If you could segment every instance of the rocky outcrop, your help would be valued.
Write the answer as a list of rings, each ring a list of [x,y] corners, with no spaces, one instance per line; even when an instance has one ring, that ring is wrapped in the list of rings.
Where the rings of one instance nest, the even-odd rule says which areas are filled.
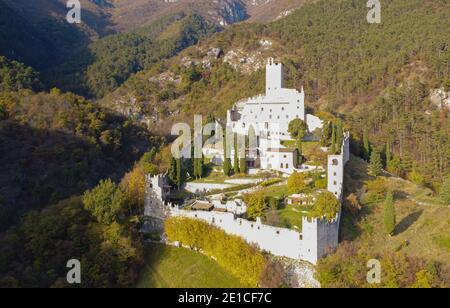
[[[450,109],[450,92],[445,91],[444,87],[439,89],[437,89],[431,90],[430,95],[430,100],[434,105],[440,109],[442,109],[446,108]]]

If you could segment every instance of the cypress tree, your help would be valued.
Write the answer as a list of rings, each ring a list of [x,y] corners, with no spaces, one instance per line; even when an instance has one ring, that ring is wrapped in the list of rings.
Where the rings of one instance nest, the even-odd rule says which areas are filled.
[[[332,123],[328,122],[323,126],[321,138],[321,145],[324,147],[328,147],[331,143],[331,124]]]
[[[381,175],[383,167],[380,153],[376,150],[374,150],[371,155],[369,166],[369,174],[373,176],[377,176]]]
[[[198,161],[197,172],[198,178],[202,178],[203,177],[204,163],[204,157],[202,153],[202,158],[199,158]]]
[[[181,158],[177,158],[179,159],[176,159],[176,184],[179,190],[181,188],[182,178],[182,169]]]
[[[394,202],[393,193],[389,191],[386,198],[384,206],[384,228],[386,233],[391,236],[394,235],[395,228],[396,222],[395,206]]]
[[[169,170],[169,179],[173,185],[177,183],[176,179],[177,177],[177,166],[176,159],[173,157],[172,157]]]
[[[389,139],[386,144],[386,151],[385,149],[386,153],[385,152],[386,159],[386,166],[389,166],[390,161],[392,160],[391,145]]]
[[[234,164],[233,166],[234,170],[234,174],[238,174],[239,172],[239,164],[238,149],[237,134],[234,134]]]
[[[231,162],[228,153],[227,143],[226,138],[226,132],[223,139],[224,156],[223,169],[225,175],[228,176],[230,175],[231,167]]]
[[[343,142],[344,137],[343,134],[344,134],[343,129],[343,125],[341,121],[338,121],[337,125],[336,126],[336,132],[335,137],[336,141],[335,146],[335,153],[339,154],[340,153]]]
[[[445,205],[450,206],[450,176],[447,176],[444,180],[442,186],[440,194],[440,197],[442,201]]]
[[[336,124],[332,123],[332,133],[331,142],[331,146],[330,150],[331,154],[335,154],[336,150],[336,130],[335,125]]]
[[[368,129],[366,128],[365,127],[363,134],[363,158],[367,161],[369,160],[371,153],[370,149],[370,145]]]

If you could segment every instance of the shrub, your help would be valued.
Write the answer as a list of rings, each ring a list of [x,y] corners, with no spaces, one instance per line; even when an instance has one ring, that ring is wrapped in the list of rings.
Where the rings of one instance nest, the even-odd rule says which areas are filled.
[[[361,203],[360,205],[359,199],[356,195],[352,193],[346,199],[344,203],[344,205],[347,211],[351,213],[354,217],[355,216],[359,213],[362,208]]]
[[[382,178],[378,178],[374,180],[366,182],[365,189],[366,191],[364,195],[364,203],[375,203],[380,202],[384,200],[386,196],[387,188],[386,180]]]
[[[415,171],[413,171],[408,174],[408,179],[414,183],[418,185],[423,186],[425,185],[425,180],[423,176],[419,173]]]
[[[248,194],[244,196],[244,201],[247,205],[248,210],[247,211],[247,215],[249,219],[254,220],[259,217],[262,217],[267,206],[266,199],[263,193],[259,192],[257,192],[252,194]]]
[[[340,207],[340,203],[333,193],[327,191],[320,194],[317,199],[316,203],[312,212],[312,216],[318,218],[325,217],[329,221],[335,218],[339,211]]]
[[[294,172],[289,178],[287,183],[288,189],[290,194],[294,194],[302,192],[306,187],[305,178],[304,174],[296,172]]]

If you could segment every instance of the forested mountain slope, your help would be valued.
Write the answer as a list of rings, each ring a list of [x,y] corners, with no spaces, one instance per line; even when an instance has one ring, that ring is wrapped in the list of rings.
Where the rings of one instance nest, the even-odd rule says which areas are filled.
[[[137,29],[131,32],[107,36],[88,45],[62,65],[43,72],[45,84],[55,86],[65,91],[70,91],[88,96],[101,97],[117,88],[133,74],[143,69],[149,68],[161,60],[171,57],[186,48],[196,43],[201,39],[219,30],[219,28],[199,15],[181,13],[169,15],[154,22],[149,26]]]
[[[434,177],[441,178],[448,173],[450,157],[449,124],[448,110],[439,108],[430,103],[428,96],[431,89],[448,86],[449,82],[450,34],[445,25],[449,25],[450,3],[444,1],[394,0],[383,3],[382,24],[370,24],[366,22],[367,9],[364,2],[342,0],[338,1],[321,1],[306,5],[286,18],[268,25],[241,24],[233,26],[168,61],[163,61],[159,68],[140,73],[115,92],[104,99],[103,104],[146,123],[153,129],[157,129],[167,133],[171,122],[182,119],[189,120],[193,113],[215,113],[217,117],[224,117],[226,109],[239,99],[263,92],[264,68],[266,57],[273,56],[286,64],[288,86],[305,87],[309,107],[326,112],[345,120],[355,139],[354,152],[358,154],[360,147],[358,140],[367,127],[374,146],[384,150],[387,142],[401,161],[393,169],[400,174],[406,174],[415,169],[425,175],[431,184]],[[219,55],[214,53],[215,47],[220,49]]]
[[[148,133],[123,117],[104,109],[82,97],[70,93],[64,94],[55,89],[48,93],[36,93],[31,90],[39,87],[40,83],[35,72],[21,63],[13,62],[0,58],[0,157],[0,221],[1,229],[7,228],[23,213],[31,209],[38,209],[61,200],[80,193],[97,184],[99,180],[109,177],[118,180],[148,148],[153,144]]]

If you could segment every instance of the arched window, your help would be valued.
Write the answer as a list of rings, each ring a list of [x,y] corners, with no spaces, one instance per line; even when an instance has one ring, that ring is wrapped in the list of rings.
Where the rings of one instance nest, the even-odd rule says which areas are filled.
[[[332,164],[335,166],[337,166],[339,163],[337,159],[333,159]]]

